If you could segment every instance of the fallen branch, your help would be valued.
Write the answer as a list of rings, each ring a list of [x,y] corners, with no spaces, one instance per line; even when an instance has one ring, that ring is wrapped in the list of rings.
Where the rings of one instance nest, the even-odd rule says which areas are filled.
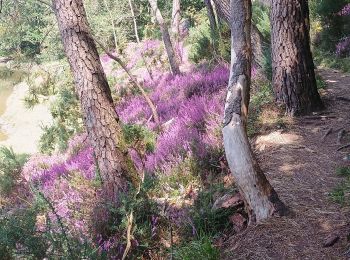
[[[302,119],[317,120],[322,119],[320,120],[331,118],[336,118],[336,116],[329,116],[325,115],[322,115],[318,116],[307,116]]]
[[[98,40],[96,38],[94,39],[103,50],[109,57],[117,62],[127,74],[134,85],[138,88],[145,99],[151,110],[154,118],[155,123],[158,125],[160,124],[159,116],[158,114],[155,106],[151,100],[148,95],[143,88],[137,81],[137,80],[134,75],[131,74],[131,73],[123,61],[118,57],[109,52],[105,46]]]
[[[337,149],[337,151],[340,151],[349,147],[350,147],[350,143],[348,144],[343,146]]]
[[[321,140],[324,141],[327,136],[331,133],[332,133],[333,129],[332,127],[330,128],[329,128],[327,132],[323,135]]]

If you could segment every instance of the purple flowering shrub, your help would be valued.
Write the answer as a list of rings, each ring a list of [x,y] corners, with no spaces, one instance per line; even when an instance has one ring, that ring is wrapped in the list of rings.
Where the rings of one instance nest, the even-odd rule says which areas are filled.
[[[195,181],[193,175],[209,172],[217,166],[223,154],[221,131],[221,125],[225,92],[230,72],[226,66],[220,65],[211,70],[203,68],[190,71],[181,75],[173,76],[164,72],[164,63],[152,64],[152,68],[157,68],[153,73],[153,81],[149,78],[143,68],[138,68],[141,51],[151,64],[153,60],[160,60],[159,41],[150,41],[136,54],[137,46],[129,46],[125,52],[127,57],[137,57],[129,62],[128,66],[143,84],[151,99],[155,105],[160,118],[160,126],[154,123],[150,109],[142,96],[138,94],[131,94],[121,96],[116,109],[124,125],[123,130],[128,143],[131,156],[137,167],[140,171],[145,170],[148,176],[157,176],[160,180],[163,176],[171,184],[175,185],[172,190],[181,189],[180,193],[186,193],[186,185],[192,185]],[[23,185],[31,188],[32,195],[27,196],[34,199],[34,194],[40,193],[50,204],[49,210],[38,217],[36,227],[39,232],[62,232],[62,224],[66,229],[68,236],[94,244],[99,252],[111,252],[115,255],[120,255],[123,251],[125,239],[121,239],[125,235],[118,231],[118,226],[108,237],[95,228],[96,221],[108,222],[108,216],[103,214],[96,215],[96,209],[99,205],[100,184],[98,180],[92,148],[88,141],[87,135],[83,133],[74,137],[69,141],[67,150],[63,153],[51,155],[33,155],[24,166],[21,174]],[[150,236],[154,237],[157,232],[157,227],[160,215],[144,212],[137,214],[144,217],[135,221],[147,223],[152,227]],[[180,208],[167,212],[169,219],[181,226],[185,222],[190,221],[186,210],[182,212]],[[108,76],[114,76],[123,73],[120,69],[116,69],[112,61],[106,56],[102,56],[101,60]],[[136,241],[146,233],[135,231],[135,238],[132,242],[135,247],[139,243]],[[146,202],[142,201],[136,208],[142,208]],[[128,211],[121,214],[123,220]],[[177,176],[181,176],[182,180],[178,180]],[[116,85],[116,91],[121,90]],[[137,203],[133,202],[134,208]]]
[[[350,54],[350,36],[346,37],[344,37],[336,46],[336,54],[339,56],[349,56]],[[339,10],[338,15],[343,16],[349,16],[350,14],[350,4],[348,4],[344,6],[344,7],[340,12]]]
[[[183,75],[173,76],[168,74],[163,76],[154,85],[148,84],[151,99],[156,105],[163,128],[163,131],[158,135],[154,152],[148,154],[145,159],[145,167],[148,172],[159,172],[162,174],[169,174],[172,168],[180,163],[187,157],[194,157],[198,160],[207,160],[213,150],[222,149],[221,143],[220,126],[224,103],[225,89],[228,82],[229,72],[225,66],[219,66],[210,71],[204,71],[190,72]],[[154,121],[150,120],[152,114],[148,106],[141,96],[133,96],[135,97],[126,98],[118,105],[117,110],[123,122],[131,124],[138,124],[147,126],[150,129],[155,129]]]
[[[77,136],[70,140],[68,148],[65,154],[54,155],[50,156],[46,155],[33,155],[24,166],[22,172],[22,177],[26,186],[30,186],[44,196],[47,201],[49,201],[54,209],[54,212],[49,211],[47,216],[55,229],[59,233],[58,218],[61,219],[65,226],[69,227],[69,235],[90,240],[89,233],[89,228],[91,225],[91,210],[95,202],[95,189],[92,183],[95,177],[95,169],[92,149],[85,134]],[[45,231],[47,227],[45,222],[38,222],[37,228],[41,231]]]

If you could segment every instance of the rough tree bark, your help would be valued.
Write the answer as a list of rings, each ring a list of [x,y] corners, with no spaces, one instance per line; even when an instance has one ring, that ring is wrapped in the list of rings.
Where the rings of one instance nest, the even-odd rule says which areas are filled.
[[[272,47],[272,61],[273,87],[277,101],[286,106],[286,112],[290,115],[301,115],[322,109],[323,105],[319,94],[317,90],[317,86],[315,76],[313,59],[310,47],[309,24],[309,9],[307,0],[278,0],[272,1],[271,8],[271,19],[272,33],[271,37]]]
[[[128,154],[127,148],[124,142],[122,131],[112,98],[110,89],[98,55],[97,49],[90,30],[82,0],[52,0],[53,6],[58,23],[66,55],[68,59],[75,82],[75,88],[80,101],[86,127],[89,138],[94,150],[104,187],[104,195],[109,199],[115,200],[118,193],[128,191],[128,181],[137,185],[139,180],[137,172]]]
[[[250,223],[258,223],[268,218],[273,215],[283,215],[287,212],[287,208],[280,200],[259,166],[255,158],[250,146],[246,131],[246,125],[248,113],[249,97],[251,78],[251,59],[252,55],[251,48],[251,0],[231,0],[231,7],[231,58],[230,77],[229,82],[225,110],[223,130],[224,146],[228,163],[237,185],[246,202],[247,209],[250,216]]]
[[[179,63],[171,41],[169,31],[157,4],[157,0],[148,0],[148,1],[155,16],[157,22],[160,27],[161,32],[167,55],[171,69],[172,74],[176,75],[180,74]]]

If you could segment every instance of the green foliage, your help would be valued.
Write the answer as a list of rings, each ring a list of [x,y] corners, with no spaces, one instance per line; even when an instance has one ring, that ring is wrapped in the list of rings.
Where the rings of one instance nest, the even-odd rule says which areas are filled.
[[[271,36],[271,28],[269,12],[269,8],[261,4],[254,0],[253,4],[252,15],[252,19],[253,23],[257,28],[266,40],[269,40]]]
[[[206,10],[202,9],[201,11],[192,16],[194,26],[189,29],[189,35],[186,40],[186,43],[190,45],[189,55],[189,59],[195,63],[199,63],[204,60],[209,61],[220,57],[228,61],[230,57],[230,30],[227,24],[223,24],[220,26],[220,30],[216,35],[212,35],[209,21],[207,15]]]
[[[24,154],[15,154],[12,148],[0,147],[0,195],[8,196],[13,190],[16,184],[21,172],[22,167],[27,160],[28,156]]]
[[[213,246],[211,237],[204,235],[200,235],[197,239],[189,242],[184,243],[183,245],[175,248],[173,256],[174,256],[174,259],[183,260],[205,259],[208,260],[216,260],[220,259],[220,254],[218,249]]]
[[[329,68],[342,70],[344,72],[350,72],[350,58],[342,58],[338,57],[334,54],[329,52],[325,52],[320,50],[315,49],[314,52],[314,57],[315,63],[317,66]]]
[[[144,127],[140,125],[127,124],[123,125],[123,132],[125,140],[128,146],[133,148],[137,150],[138,152],[142,152],[142,154],[149,153],[153,152],[155,148],[156,138],[156,136],[154,132],[152,132],[145,127]]]
[[[342,168],[337,168],[336,173],[339,176],[346,177],[350,177],[350,167],[340,167]]]
[[[316,29],[316,34],[315,43],[317,47],[324,51],[329,52],[327,51],[334,52],[336,44],[338,43],[341,38],[350,34],[350,18],[346,16],[341,16],[337,14],[346,4],[350,2],[349,0],[340,0],[336,1],[332,0],[326,0],[318,1],[314,0],[310,2],[310,15],[314,25],[318,21],[320,28],[316,28],[314,26],[314,30]]]
[[[51,59],[57,57],[60,51],[58,51],[61,47],[59,40],[57,37],[58,29],[54,21],[54,17],[50,7],[35,0],[20,0],[16,1],[3,1],[2,11],[1,15],[2,21],[0,25],[0,56],[11,56],[21,60],[36,60],[44,51],[53,55],[50,57],[47,55],[46,57]],[[51,39],[55,39],[54,43]],[[46,44],[50,42],[54,44]]]
[[[17,207],[10,212],[1,212],[0,223],[0,259],[10,260],[13,259],[66,259],[70,260],[79,259],[108,259],[104,254],[99,254],[98,250],[90,242],[77,240],[65,233],[59,228],[53,226],[48,215],[50,211],[49,203],[41,196],[33,194],[35,197],[32,204],[28,206]],[[41,232],[38,228],[37,223],[40,218],[46,219],[47,228]]]
[[[74,85],[70,74],[68,68],[64,67],[63,71],[56,70],[55,78],[51,79],[53,83],[50,83],[53,91],[49,92],[48,91],[44,92],[40,91],[41,88],[32,88],[33,93],[32,96],[37,96],[41,95],[48,98],[50,95],[55,94],[55,98],[51,104],[50,111],[53,118],[53,123],[49,126],[42,127],[44,131],[39,142],[39,148],[42,153],[51,153],[55,151],[64,151],[67,147],[68,139],[74,135],[83,131],[83,121],[80,109],[80,105],[74,89]]]
[[[320,89],[325,89],[327,88],[327,84],[319,74],[316,74],[316,78],[317,88]]]
[[[229,217],[236,211],[232,209],[225,209],[213,210],[212,208],[216,198],[220,194],[234,193],[236,192],[234,187],[228,189],[224,188],[222,184],[213,184],[209,189],[203,190],[199,192],[198,197],[195,203],[191,213],[193,223],[192,223],[198,234],[205,234],[212,237],[219,234],[225,230],[230,227]]]
[[[211,38],[211,32],[209,22],[205,10],[202,10],[198,15],[196,21],[196,26],[190,28],[189,35],[186,42],[190,45],[189,57],[193,62],[198,63],[204,59],[209,60],[213,59],[213,55],[215,51]]]
[[[38,209],[35,207],[31,208],[18,208],[11,214],[7,216],[5,215],[1,216],[0,221],[0,259],[17,259],[24,256],[27,259],[42,259],[46,257],[46,251],[48,247],[48,242],[44,236],[40,236],[36,230],[35,226]]]
[[[350,204],[350,167],[341,167],[336,170],[337,175],[345,178],[342,182],[341,184],[340,184],[330,192],[330,198],[335,202],[340,204],[344,206],[349,206]]]
[[[258,80],[253,82],[253,90],[251,94],[250,107],[250,113],[248,119],[248,124],[247,131],[249,136],[252,136],[259,132],[259,127],[261,123],[259,118],[262,111],[265,105],[266,105],[273,102],[274,98],[271,83],[268,81],[262,80]]]

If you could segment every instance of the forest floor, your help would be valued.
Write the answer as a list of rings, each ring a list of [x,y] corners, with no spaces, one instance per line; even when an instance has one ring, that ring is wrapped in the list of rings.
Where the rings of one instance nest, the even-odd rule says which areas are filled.
[[[336,168],[350,164],[344,157],[348,156],[350,152],[350,147],[337,152],[338,148],[350,142],[350,76],[337,71],[326,69],[319,69],[318,74],[327,82],[327,88],[321,92],[327,109],[320,113],[300,118],[288,123],[285,129],[258,136],[254,141],[254,145],[260,164],[281,198],[293,212],[291,216],[272,219],[256,226],[249,227],[243,232],[231,237],[224,242],[222,259],[350,259],[349,243],[346,238],[350,233],[350,212],[349,207],[342,206],[331,200],[330,193],[342,182],[342,178],[336,175]],[[340,130],[348,131],[342,137],[341,143],[337,143]],[[333,246],[325,247],[324,243],[333,240],[338,240]]]

